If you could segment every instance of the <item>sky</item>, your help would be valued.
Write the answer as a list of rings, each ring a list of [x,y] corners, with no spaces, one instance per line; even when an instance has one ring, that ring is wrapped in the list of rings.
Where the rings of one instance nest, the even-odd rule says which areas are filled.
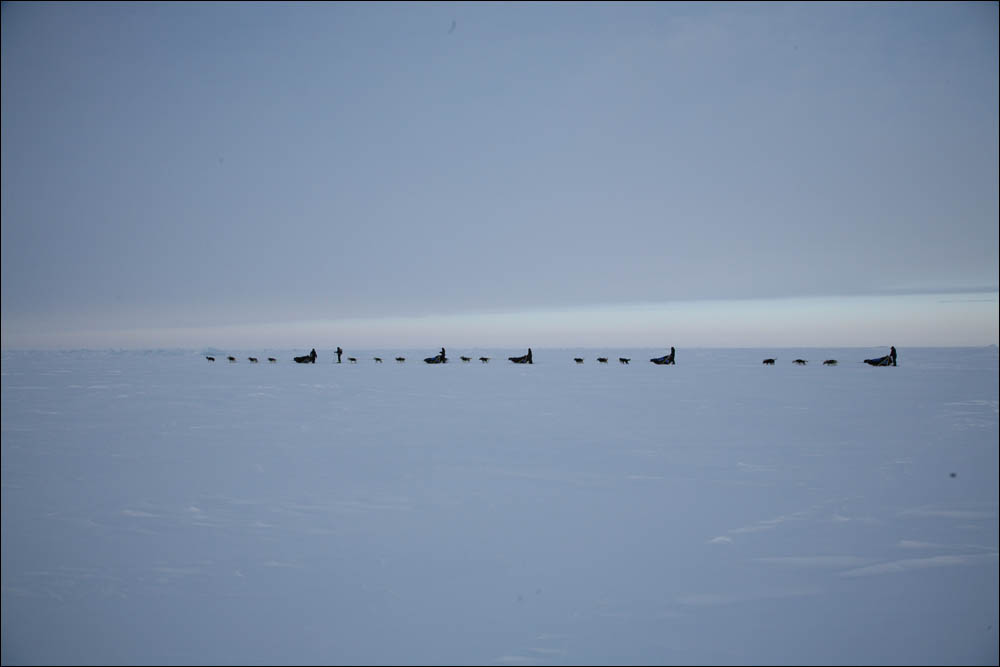
[[[6,348],[148,347],[282,345],[437,346],[444,338],[493,345],[989,345],[998,343],[998,124],[998,3],[170,3],[4,3],[2,7],[2,194],[2,346]]]

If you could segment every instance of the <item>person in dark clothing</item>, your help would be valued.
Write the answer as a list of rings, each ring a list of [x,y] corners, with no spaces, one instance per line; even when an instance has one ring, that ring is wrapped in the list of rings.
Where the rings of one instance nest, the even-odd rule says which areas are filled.
[[[892,365],[895,366],[897,365],[897,354],[895,346],[891,346],[890,351],[890,355]]]
[[[672,345],[670,355],[669,354],[667,363],[671,365],[675,365],[675,349]]]
[[[336,349],[337,361],[338,364],[341,363],[341,358],[343,351],[338,345],[338,348]]]

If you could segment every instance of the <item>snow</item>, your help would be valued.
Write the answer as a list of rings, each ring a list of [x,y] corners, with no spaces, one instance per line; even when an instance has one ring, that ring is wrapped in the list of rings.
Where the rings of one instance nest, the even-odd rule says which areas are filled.
[[[436,350],[346,350],[341,366],[328,346],[312,366],[292,363],[304,349],[223,351],[208,363],[205,350],[2,352],[2,663],[19,664],[998,664],[998,348],[899,349],[899,367],[874,368],[861,363],[889,349],[678,349],[676,367],[648,363],[665,349],[534,349],[534,365],[510,364],[521,349],[450,349],[446,365],[423,364]]]

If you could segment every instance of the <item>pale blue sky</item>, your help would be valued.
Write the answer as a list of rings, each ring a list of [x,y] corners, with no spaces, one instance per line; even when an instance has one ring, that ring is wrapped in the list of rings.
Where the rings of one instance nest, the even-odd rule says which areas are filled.
[[[810,345],[953,345],[997,343],[998,237],[998,3],[781,4],[723,3],[424,3],[366,4],[3,3],[2,12],[2,317],[4,347],[266,345],[264,331],[276,345],[366,345],[424,345],[458,331],[496,345],[529,346],[544,331],[553,345],[645,344],[655,335],[668,345]]]

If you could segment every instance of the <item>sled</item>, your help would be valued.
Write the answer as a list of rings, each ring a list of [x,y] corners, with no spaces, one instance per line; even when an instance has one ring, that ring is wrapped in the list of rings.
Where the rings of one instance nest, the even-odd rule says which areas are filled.
[[[527,354],[520,356],[516,356],[508,357],[509,361],[519,364],[533,364],[532,357],[532,353],[529,347]]]

